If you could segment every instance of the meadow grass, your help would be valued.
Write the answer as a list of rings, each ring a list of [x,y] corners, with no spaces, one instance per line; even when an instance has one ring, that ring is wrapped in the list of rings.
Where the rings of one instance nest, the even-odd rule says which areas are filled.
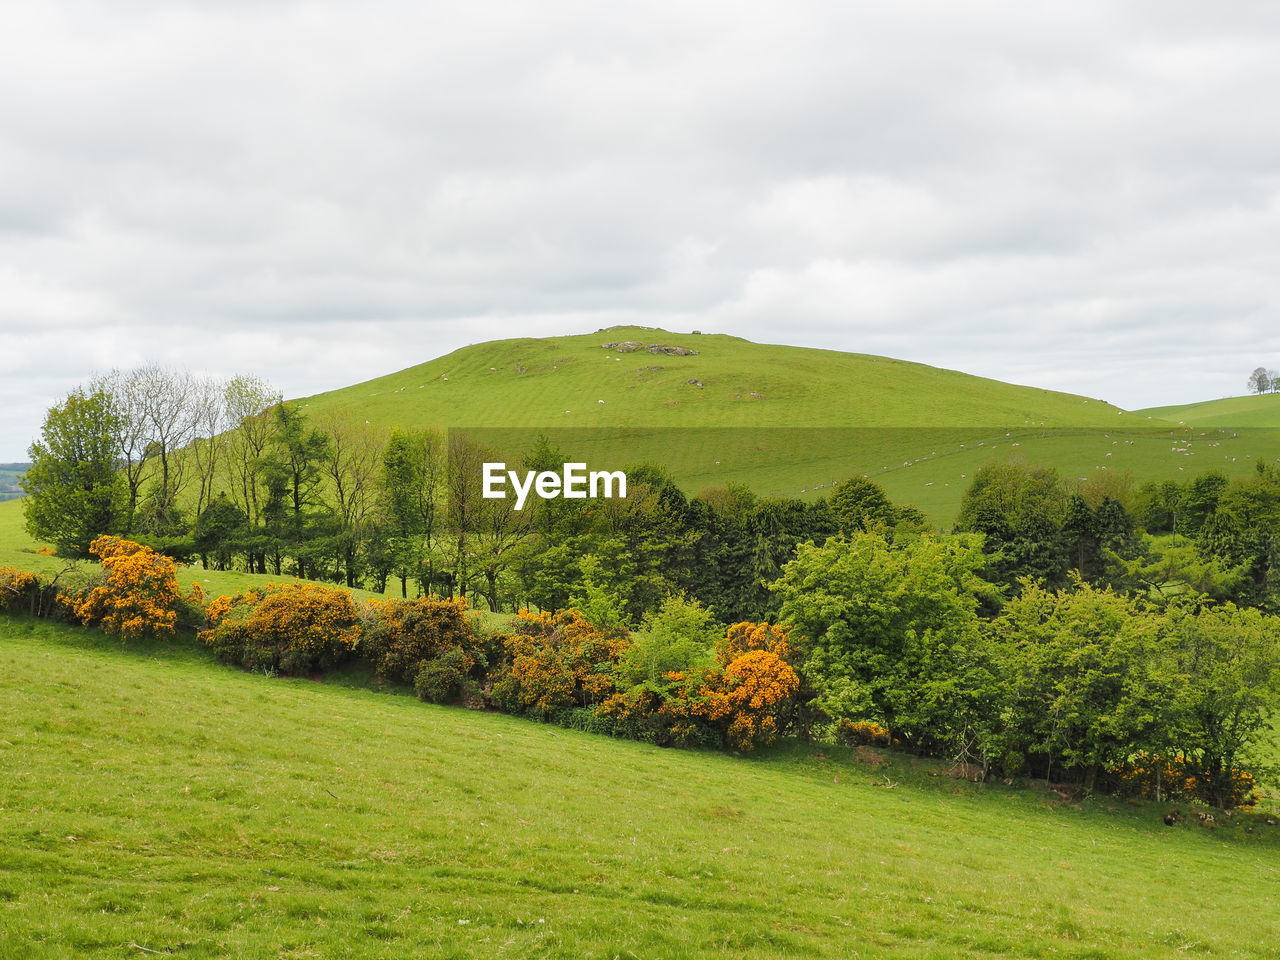
[[[849,477],[864,474],[882,484],[893,499],[916,505],[938,526],[950,526],[972,474],[990,460],[1016,460],[1055,467],[1072,481],[1118,470],[1139,481],[1183,478],[1212,468],[1237,477],[1280,454],[1280,416],[1266,430],[1232,431],[1233,424],[1181,425],[1148,412],[1130,413],[1096,399],[1027,387],[883,357],[756,343],[725,335],[696,335],[622,326],[590,335],[484,342],[384,377],[296,401],[322,422],[333,417],[395,428],[464,429],[515,458],[544,433],[569,456],[586,460],[595,468],[620,469],[648,461],[665,466],[688,493],[740,482],[761,495],[814,499]],[[692,357],[609,351],[602,344],[629,340],[697,350]]]
[[[1144,409],[1135,413],[1156,419],[1198,427],[1271,428],[1280,428],[1280,393],[1223,398],[1209,401]]]
[[[297,401],[313,413],[359,412],[375,423],[444,428],[481,426],[548,427],[959,427],[1114,426],[1147,421],[1099,400],[1013,384],[887,357],[753,342],[727,335],[693,335],[636,327],[617,327],[587,335],[494,341],[471,346],[379,378]],[[628,340],[692,349],[697,355],[676,356],[602,349],[605,343]]]
[[[1164,808],[1103,802],[1070,805],[1035,787],[980,786],[942,776],[940,766],[895,754],[790,744],[758,757],[659,749],[360,688],[358,683],[274,679],[223,668],[187,640],[124,645],[89,631],[0,615],[0,957],[250,957],[841,958],[845,957],[1280,957],[1280,917],[1273,894],[1280,879],[1280,836],[1255,818],[1216,829],[1160,824]]]

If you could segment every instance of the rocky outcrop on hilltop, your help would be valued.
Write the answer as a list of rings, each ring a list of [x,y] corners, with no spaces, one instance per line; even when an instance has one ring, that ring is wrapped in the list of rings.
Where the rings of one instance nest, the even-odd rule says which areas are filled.
[[[657,355],[682,356],[688,356],[697,355],[698,351],[680,346],[651,343],[647,344],[639,341],[626,341],[602,344],[602,348],[619,353],[628,353],[642,351]]]

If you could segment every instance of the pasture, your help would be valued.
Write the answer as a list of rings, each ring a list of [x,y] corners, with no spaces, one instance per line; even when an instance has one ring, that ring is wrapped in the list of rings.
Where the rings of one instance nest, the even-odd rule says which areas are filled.
[[[360,675],[286,681],[221,668],[187,639],[125,646],[91,631],[0,615],[0,850],[0,955],[33,958],[150,956],[672,958],[723,957],[1147,957],[1180,955],[1280,957],[1280,917],[1273,905],[1280,875],[1280,831],[1251,816],[1214,829],[1162,826],[1163,807],[1108,801],[1070,802],[1038,785],[982,786],[949,777],[938,764],[878,751],[787,744],[756,758],[670,750],[567,731],[505,716],[432,706],[368,687]]]

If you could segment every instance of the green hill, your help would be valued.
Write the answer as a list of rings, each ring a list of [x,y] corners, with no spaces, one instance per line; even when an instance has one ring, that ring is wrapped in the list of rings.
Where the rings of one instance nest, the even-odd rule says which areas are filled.
[[[125,646],[92,632],[0,616],[0,889],[0,956],[31,958],[152,956],[215,957],[697,958],[1042,956],[1132,958],[1183,954],[1274,958],[1280,924],[1274,905],[1279,829],[1247,816],[1215,829],[1160,824],[1164,807],[1068,803],[1040,787],[980,786],[946,776],[941,766],[877,751],[791,745],[759,758],[667,750],[372,692],[340,681],[278,680],[222,668],[186,641]]]
[[[1280,393],[1233,397],[1189,404],[1149,408],[1135,413],[1175,423],[1181,423],[1191,427],[1254,428],[1280,428]]]
[[[728,335],[679,334],[642,327],[613,327],[590,335],[497,341],[475,345],[383,377],[301,400],[316,410],[358,410],[375,422],[408,426],[565,427],[893,427],[898,428],[1088,426],[1111,427],[1127,414],[1101,401],[997,381],[905,361],[819,349],[759,344]],[[693,352],[679,356],[645,349],[649,345]],[[625,352],[604,345],[628,342],[642,346]]]
[[[1181,477],[1213,468],[1240,476],[1280,452],[1279,434],[1265,431],[1242,435],[1210,425],[1179,425],[1146,412],[1131,414],[1095,399],[1021,386],[884,357],[752,342],[727,335],[680,334],[640,327],[615,327],[588,335],[484,342],[380,378],[298,400],[308,414],[396,427],[467,428],[506,459],[517,459],[541,433],[549,436],[566,454],[599,467],[624,468],[646,460],[663,464],[690,493],[729,483],[742,483],[763,495],[811,498],[852,475],[872,476],[897,500],[919,506],[937,525],[949,525],[973,473],[991,459],[1015,459],[1055,466],[1069,479],[1089,479],[1109,470],[1126,473],[1136,481]],[[17,504],[0,504],[0,532],[19,529]]]
[[[582,336],[500,341],[475,345],[387,376],[299,401],[309,413],[352,418],[386,426],[487,429],[481,438],[515,457],[540,433],[547,433],[569,455],[617,468],[647,460],[663,463],[690,492],[735,481],[766,495],[811,497],[854,474],[872,475],[898,499],[917,504],[941,524],[950,521],[971,473],[992,457],[1009,456],[1058,464],[1069,476],[1087,476],[1107,467],[1166,477],[1184,463],[1171,455],[1172,426],[1128,413],[1098,400],[1011,384],[884,357],[757,343],[726,335],[679,334],[639,327],[617,327]],[[632,343],[637,350],[605,346]]]
[[[19,481],[30,465],[26,463],[0,463],[0,501],[15,499],[21,497],[23,493]]]

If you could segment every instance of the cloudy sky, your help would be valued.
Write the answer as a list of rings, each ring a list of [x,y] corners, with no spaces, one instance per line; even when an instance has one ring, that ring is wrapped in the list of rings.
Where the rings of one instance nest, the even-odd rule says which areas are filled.
[[[823,2],[346,2],[46,2],[0,7],[0,460],[23,459],[46,407],[93,372],[154,361],[220,374],[255,372],[295,396],[366,379],[486,338],[582,332],[623,321],[890,355],[1097,397],[1131,407],[1240,394],[1253,366],[1280,366],[1280,9],[1268,2]]]

